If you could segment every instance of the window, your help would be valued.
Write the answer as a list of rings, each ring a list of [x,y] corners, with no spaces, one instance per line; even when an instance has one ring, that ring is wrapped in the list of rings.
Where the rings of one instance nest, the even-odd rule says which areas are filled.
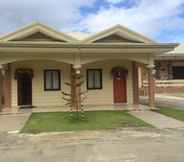
[[[100,69],[88,69],[87,72],[87,89],[102,89],[102,70]]]
[[[173,79],[184,79],[184,67],[182,66],[177,66],[179,67],[176,66],[171,68],[173,68]]]
[[[44,70],[44,89],[47,90],[59,90],[61,89],[60,84],[60,70]]]

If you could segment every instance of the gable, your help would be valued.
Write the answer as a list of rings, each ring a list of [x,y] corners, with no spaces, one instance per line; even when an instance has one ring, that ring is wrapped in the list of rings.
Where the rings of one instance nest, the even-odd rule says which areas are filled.
[[[96,43],[140,43],[142,42],[132,40],[125,38],[124,38],[121,36],[117,34],[111,34],[111,35],[104,37],[93,42]]]
[[[116,26],[109,28],[91,36],[83,40],[83,42],[88,43],[97,43],[101,42],[106,43],[121,43],[125,42],[129,43],[155,43],[154,41],[146,37],[145,36],[131,30],[127,28],[120,25],[116,25]]]
[[[63,41],[47,35],[39,31],[37,32],[36,32],[27,36],[26,36],[22,38],[16,39],[17,38],[10,40],[13,41],[54,41],[63,42],[67,42],[63,40]]]
[[[0,41],[6,42],[9,41],[51,41],[68,42],[74,42],[78,41],[74,38],[64,33],[57,31],[54,29],[45,25],[41,24],[36,22],[26,27],[21,28],[14,32],[6,35],[5,36],[0,38]]]

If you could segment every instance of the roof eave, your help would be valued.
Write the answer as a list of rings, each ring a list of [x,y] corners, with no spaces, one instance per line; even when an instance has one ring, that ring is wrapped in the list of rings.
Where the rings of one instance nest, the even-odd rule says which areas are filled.
[[[54,47],[68,47],[85,48],[89,48],[87,47],[94,48],[114,48],[112,47],[121,48],[138,48],[136,47],[143,48],[168,48],[173,50],[175,48],[180,44],[174,43],[151,43],[147,44],[141,43],[74,43],[52,42],[38,42],[24,41],[20,41],[6,42],[0,41],[0,47],[33,47],[33,48],[37,46],[44,47],[49,47],[47,46]]]

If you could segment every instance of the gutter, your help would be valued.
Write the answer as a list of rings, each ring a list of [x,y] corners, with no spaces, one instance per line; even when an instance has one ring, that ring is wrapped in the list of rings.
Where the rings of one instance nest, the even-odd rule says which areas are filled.
[[[157,48],[162,49],[168,49],[172,50],[178,46],[180,44],[172,43],[145,43],[147,44],[139,43],[94,43],[59,43],[53,42],[55,43],[47,42],[26,42],[0,42],[0,48],[14,48],[18,47],[27,48],[27,47],[32,48],[104,48],[127,49],[137,49],[135,48],[144,49],[148,49],[153,48],[153,49]]]

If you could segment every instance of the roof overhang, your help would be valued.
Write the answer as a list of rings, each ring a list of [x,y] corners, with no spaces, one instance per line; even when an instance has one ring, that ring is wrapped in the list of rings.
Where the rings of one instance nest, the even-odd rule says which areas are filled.
[[[176,47],[178,46],[178,44],[172,43],[145,43],[147,44],[141,43],[91,43],[59,43],[53,42],[55,43],[49,42],[35,42],[37,43],[31,42],[0,42],[0,52],[48,52],[58,52],[62,53],[66,51],[69,53],[75,52],[82,53],[107,53],[105,54],[112,53],[136,53],[134,54],[143,53],[153,54],[157,55],[171,51]]]

